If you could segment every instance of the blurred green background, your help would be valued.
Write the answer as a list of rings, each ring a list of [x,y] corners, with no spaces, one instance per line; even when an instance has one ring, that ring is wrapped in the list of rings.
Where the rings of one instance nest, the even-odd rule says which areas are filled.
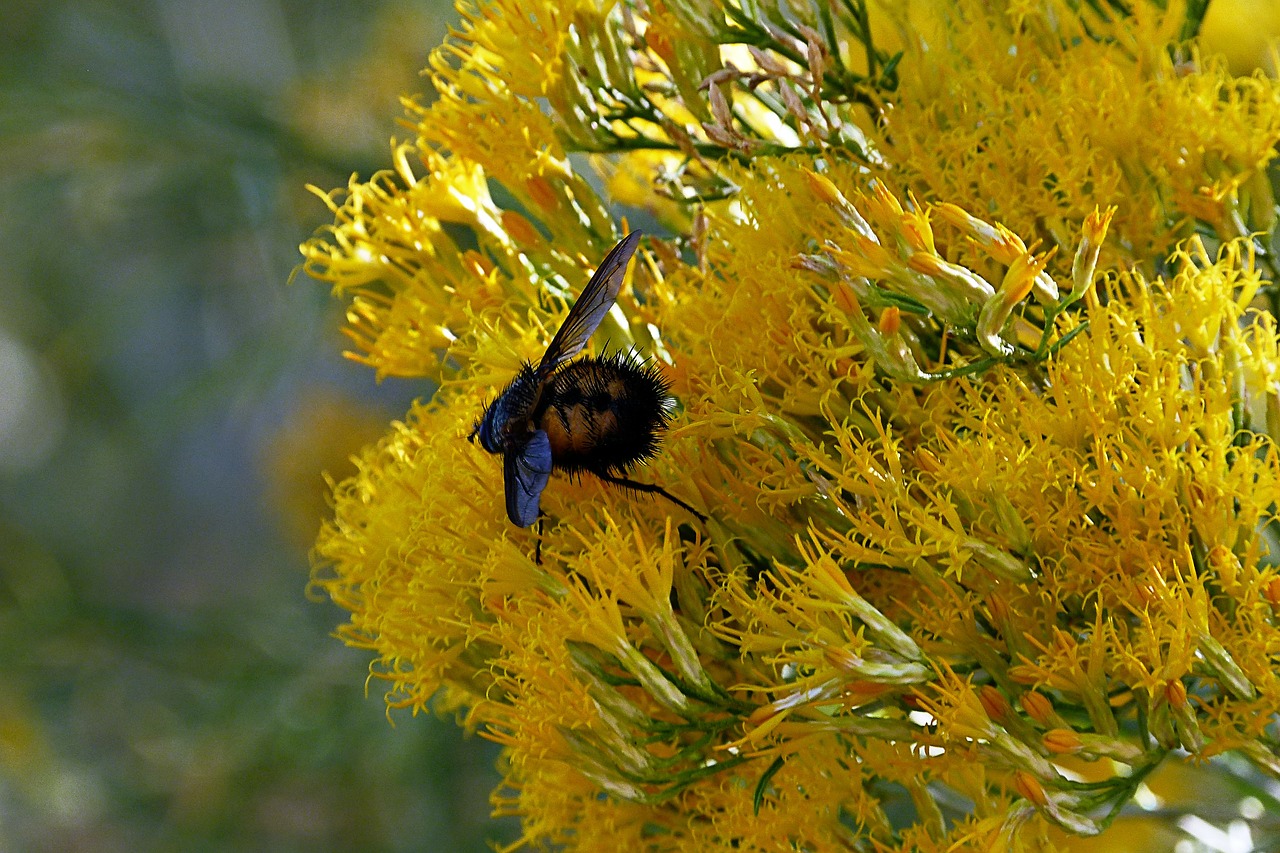
[[[324,508],[321,470],[341,476],[346,457],[431,389],[409,381],[374,384],[371,372],[342,360],[337,302],[305,277],[286,285],[301,241],[332,217],[303,186],[330,188],[387,165],[402,93],[427,89],[418,73],[456,15],[446,2],[303,2],[296,0],[167,0],[55,3],[3,0],[0,20],[0,850],[476,850],[516,836],[515,825],[487,818],[497,750],[448,721],[399,714],[390,726],[376,681],[364,694],[369,653],[347,649],[329,635],[344,614],[305,597],[309,546]]]

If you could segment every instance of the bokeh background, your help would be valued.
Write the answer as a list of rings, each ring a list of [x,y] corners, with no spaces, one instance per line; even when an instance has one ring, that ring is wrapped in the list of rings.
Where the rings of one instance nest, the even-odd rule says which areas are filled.
[[[486,839],[511,841],[516,827],[488,817],[497,750],[447,720],[386,714],[377,682],[364,691],[369,654],[346,648],[330,636],[343,613],[307,597],[308,551],[324,507],[322,470],[341,476],[348,456],[431,389],[419,383],[386,381],[341,358],[340,305],[304,276],[287,285],[300,242],[332,217],[304,185],[328,189],[387,165],[403,94],[430,88],[418,73],[456,15],[445,1],[347,3],[334,0],[0,0],[0,851],[268,850],[484,850]]]
[[[0,851],[271,850],[469,851],[516,838],[514,824],[488,818],[497,751],[448,720],[386,714],[377,682],[363,690],[369,655],[345,648],[329,635],[343,615],[327,602],[307,600],[308,549],[324,509],[322,470],[341,478],[348,456],[431,389],[413,381],[374,382],[370,372],[341,358],[340,305],[304,276],[287,285],[300,242],[331,218],[304,186],[335,187],[386,166],[403,94],[430,88],[418,73],[456,15],[445,0],[342,2],[335,0],[0,0]],[[1267,63],[1265,37],[1280,30],[1277,0],[1217,0],[1205,30],[1241,73]],[[1145,849],[1170,849],[1176,838],[1151,841]],[[1206,795],[1203,780],[1181,787]]]

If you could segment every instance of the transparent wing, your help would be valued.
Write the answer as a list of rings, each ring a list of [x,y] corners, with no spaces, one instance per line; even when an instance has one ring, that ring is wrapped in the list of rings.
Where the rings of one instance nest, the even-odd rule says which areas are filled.
[[[537,429],[522,448],[504,453],[504,482],[507,513],[511,522],[520,527],[528,527],[536,521],[539,513],[540,496],[548,481],[552,468],[552,457],[550,443],[547,433]]]
[[[597,269],[551,342],[540,362],[537,373],[539,379],[544,379],[560,364],[578,354],[584,347],[616,299],[624,277],[625,271],[642,235],[640,231],[634,231],[617,244],[606,256]]]

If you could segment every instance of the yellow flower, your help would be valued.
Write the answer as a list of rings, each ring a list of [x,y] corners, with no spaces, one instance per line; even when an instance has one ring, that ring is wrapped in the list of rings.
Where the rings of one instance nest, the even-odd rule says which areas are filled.
[[[316,545],[315,584],[351,614],[338,635],[371,653],[391,707],[451,709],[504,747],[505,785],[494,807],[522,819],[523,843],[578,849],[1026,849],[1046,844],[1048,826],[1092,835],[1177,748],[1202,761],[1227,751],[1279,775],[1272,721],[1280,706],[1280,583],[1268,552],[1280,480],[1280,352],[1268,236],[1276,220],[1267,174],[1280,136],[1280,89],[1272,80],[1234,78],[1175,39],[1196,21],[1153,0],[1106,19],[1057,0],[994,4],[960,0],[866,27],[820,3],[773,7],[683,0],[645,6],[505,0],[465,8],[462,28],[431,58],[436,101],[408,101],[415,138],[393,146],[392,169],[322,196],[336,220],[304,245],[304,268],[344,298],[355,357],[380,374],[429,377],[441,388],[359,455]],[[708,516],[705,521],[592,478],[553,476],[543,492],[541,524],[517,529],[503,517],[504,461],[465,441],[482,409],[526,361],[538,361],[590,274],[626,229],[618,204],[656,215],[592,349],[636,347],[670,382],[673,418],[656,459],[630,476],[660,485]],[[904,49],[897,58],[871,37],[893,23]]]

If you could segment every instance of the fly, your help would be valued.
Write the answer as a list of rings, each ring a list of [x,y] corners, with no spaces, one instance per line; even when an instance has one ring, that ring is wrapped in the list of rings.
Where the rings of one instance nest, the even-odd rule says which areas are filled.
[[[707,517],[661,487],[626,478],[630,468],[655,456],[673,408],[668,383],[656,366],[620,352],[571,360],[582,350],[616,300],[627,268],[642,235],[636,230],[623,239],[606,255],[536,366],[525,362],[513,380],[484,410],[471,435],[487,452],[503,455],[505,500],[509,521],[522,528],[532,525],[540,515],[540,498],[554,469],[573,474],[588,472],[606,482],[629,490],[659,494],[704,521]]]

